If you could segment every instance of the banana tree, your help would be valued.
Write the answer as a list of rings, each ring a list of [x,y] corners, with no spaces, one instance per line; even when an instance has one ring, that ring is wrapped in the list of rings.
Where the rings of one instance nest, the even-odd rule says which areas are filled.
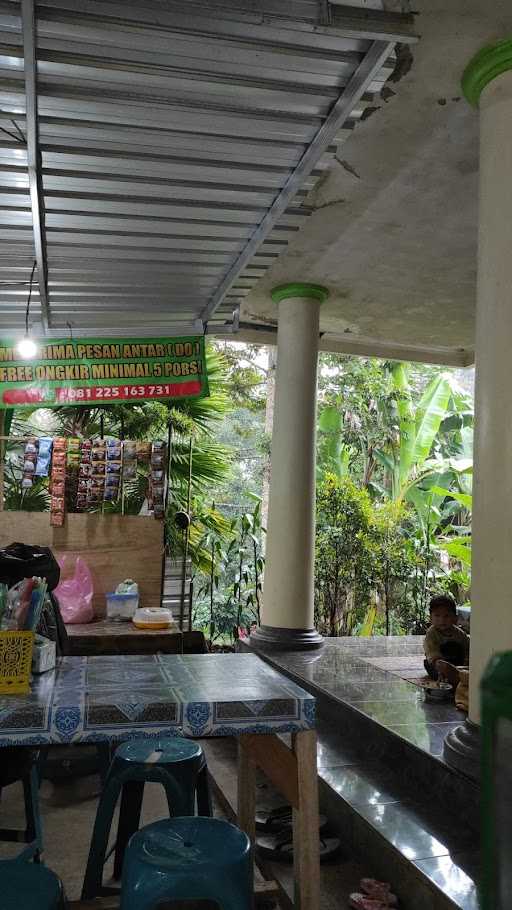
[[[350,447],[344,443],[343,434],[343,415],[337,407],[329,406],[322,409],[318,418],[317,478],[319,481],[328,474],[335,475],[339,480],[348,475],[350,458]]]
[[[471,568],[472,550],[472,538],[469,530],[470,516],[472,508],[472,497],[470,493],[459,492],[439,487],[433,487],[436,494],[453,502],[462,508],[467,517],[466,525],[451,526],[445,530],[444,534],[438,538],[437,543],[438,547],[446,552],[453,559],[458,560],[467,571]]]
[[[390,368],[396,394],[397,424],[397,437],[385,450],[377,450],[374,454],[386,470],[389,481],[388,495],[396,502],[408,500],[418,509],[422,497],[417,491],[422,488],[427,478],[447,473],[451,470],[450,459],[445,458],[435,447],[443,422],[461,407],[465,400],[464,394],[450,373],[440,373],[435,375],[425,388],[419,402],[414,403],[409,380],[410,365],[403,363],[395,363]]]

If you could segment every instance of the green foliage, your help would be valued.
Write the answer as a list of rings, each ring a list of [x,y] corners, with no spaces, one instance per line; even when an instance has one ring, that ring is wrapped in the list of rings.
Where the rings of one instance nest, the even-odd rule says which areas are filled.
[[[318,422],[317,463],[317,474],[320,480],[325,474],[330,473],[340,478],[348,475],[350,459],[350,447],[343,440],[343,420],[339,409],[333,406],[327,406],[320,411]]]
[[[374,504],[367,489],[360,488],[350,479],[327,475],[318,487],[315,574],[315,607],[317,627],[324,633],[332,636],[346,634],[371,635],[376,629],[391,635],[423,627],[425,619],[428,596],[435,587],[436,576],[439,566],[434,553],[414,536],[414,514],[407,504],[388,501]]]
[[[7,510],[22,510],[30,512],[37,512],[49,510],[49,504],[50,500],[47,481],[43,478],[37,479],[29,489],[22,489],[20,472],[14,470],[11,464],[6,463],[4,469],[4,483],[5,487],[4,502],[4,508]]]
[[[198,577],[199,587],[194,622],[204,628],[207,637],[212,644],[220,638],[232,640],[243,630],[249,631],[254,622],[259,624],[264,560],[262,549],[261,505],[258,497],[254,497],[256,501],[253,509],[230,521],[228,533],[212,527],[205,534],[200,543],[204,551],[208,553],[208,565]]]
[[[229,388],[230,398],[235,408],[248,409],[256,413],[264,413],[266,401],[266,388],[268,376],[268,369],[262,356],[263,349],[260,345],[244,344],[233,342],[217,342],[215,347],[217,352],[222,356],[225,369],[226,384]]]
[[[350,633],[358,617],[358,611],[365,610],[370,598],[372,573],[370,539],[370,527],[372,518],[371,501],[367,491],[358,489],[352,481],[327,474],[320,484],[317,493],[317,518],[315,556],[315,604],[318,627],[331,636]]]

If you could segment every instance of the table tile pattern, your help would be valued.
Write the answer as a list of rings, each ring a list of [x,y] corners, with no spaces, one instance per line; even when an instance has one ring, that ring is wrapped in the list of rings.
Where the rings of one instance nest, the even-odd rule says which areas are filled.
[[[93,742],[151,735],[218,736],[246,733],[287,733],[312,728],[315,724],[315,698],[263,662],[258,656],[247,654],[223,654],[219,655],[164,655],[62,658],[56,670],[33,678],[31,695],[0,697],[0,746]]]

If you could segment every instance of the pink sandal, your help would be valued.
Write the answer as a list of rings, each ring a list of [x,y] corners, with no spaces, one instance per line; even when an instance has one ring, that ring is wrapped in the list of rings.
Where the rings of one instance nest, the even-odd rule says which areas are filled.
[[[396,907],[398,902],[396,895],[391,892],[391,886],[388,882],[383,882],[370,878],[362,878],[360,884],[361,889],[370,899],[379,900],[385,904],[385,906]]]
[[[380,900],[373,899],[361,893],[352,893],[349,898],[349,906],[355,910],[386,910],[390,905]]]

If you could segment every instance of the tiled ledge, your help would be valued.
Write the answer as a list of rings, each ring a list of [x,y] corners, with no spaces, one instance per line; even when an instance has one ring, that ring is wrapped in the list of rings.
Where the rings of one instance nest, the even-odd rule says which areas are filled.
[[[356,858],[368,863],[377,875],[392,879],[404,906],[420,910],[477,910],[479,905],[474,881],[478,868],[478,788],[445,764],[441,755],[445,735],[464,719],[452,704],[425,704],[421,690],[389,671],[401,661],[400,672],[406,675],[409,660],[416,676],[420,674],[421,637],[329,640],[320,653],[274,653],[264,659],[317,696],[319,780],[323,807]]]

